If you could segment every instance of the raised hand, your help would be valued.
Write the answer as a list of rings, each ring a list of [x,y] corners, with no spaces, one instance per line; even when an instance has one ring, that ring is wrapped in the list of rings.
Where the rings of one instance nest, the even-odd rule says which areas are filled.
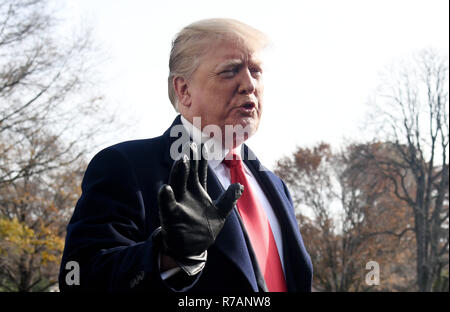
[[[169,183],[162,186],[159,191],[158,198],[160,213],[161,231],[163,246],[163,253],[177,260],[201,254],[211,246],[220,232],[231,210],[243,193],[243,186],[238,183],[231,184],[214,203],[207,192],[207,160],[203,157],[199,160],[197,147],[195,143],[191,143],[190,148],[191,158],[185,155],[174,163],[169,178]]]

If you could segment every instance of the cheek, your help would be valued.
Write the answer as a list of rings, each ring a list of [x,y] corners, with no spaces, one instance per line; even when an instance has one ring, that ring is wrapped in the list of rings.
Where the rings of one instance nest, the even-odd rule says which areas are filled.
[[[193,108],[196,110],[194,111],[201,112],[209,109],[209,105],[207,104],[211,102],[208,92],[204,92],[204,90],[199,90],[201,91],[197,91],[192,97]]]
[[[264,91],[264,85],[262,81],[261,81],[258,86],[257,88],[258,96],[262,99]]]
[[[234,93],[232,87],[225,85],[214,88],[212,87],[207,97],[209,100],[208,102],[210,105],[207,110],[213,111],[219,114],[224,114],[229,108],[230,104],[233,99]]]
[[[259,109],[262,110],[264,99],[263,101],[264,89],[262,86],[260,89],[258,89],[257,97]]]

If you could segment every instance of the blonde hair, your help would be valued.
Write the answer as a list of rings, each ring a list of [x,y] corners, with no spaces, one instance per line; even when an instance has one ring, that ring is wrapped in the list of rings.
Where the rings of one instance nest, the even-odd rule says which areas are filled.
[[[267,46],[269,42],[267,36],[262,32],[239,21],[232,19],[217,18],[201,20],[193,23],[185,27],[177,34],[172,42],[172,46],[169,61],[168,94],[170,100],[176,111],[178,111],[178,99],[173,84],[173,77],[182,77],[188,80],[198,67],[201,56],[207,51],[208,46],[211,46],[211,41],[218,39],[228,39],[237,41],[252,51],[257,51],[261,50]]]

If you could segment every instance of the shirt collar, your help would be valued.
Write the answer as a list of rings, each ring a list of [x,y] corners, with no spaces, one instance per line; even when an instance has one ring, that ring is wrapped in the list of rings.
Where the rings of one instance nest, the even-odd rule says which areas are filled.
[[[223,160],[230,151],[230,149],[224,148],[221,142],[216,141],[207,134],[203,133],[200,129],[197,128],[185,118],[181,114],[181,121],[184,127],[187,131],[190,136],[197,145],[199,145],[204,142],[208,156],[208,163],[210,167],[214,170],[221,164]],[[241,150],[242,145],[240,145],[234,149],[240,156]]]

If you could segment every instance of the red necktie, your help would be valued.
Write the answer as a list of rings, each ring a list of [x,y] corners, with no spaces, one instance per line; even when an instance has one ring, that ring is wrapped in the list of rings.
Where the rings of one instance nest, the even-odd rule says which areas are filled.
[[[259,202],[248,181],[245,175],[242,162],[237,154],[233,153],[233,159],[223,161],[226,166],[230,168],[231,179],[231,183],[241,183],[244,187],[244,191],[237,203],[237,207],[249,237],[259,265],[269,291],[274,292],[287,292],[285,279],[280,259],[273,234],[265,212],[262,206]]]

